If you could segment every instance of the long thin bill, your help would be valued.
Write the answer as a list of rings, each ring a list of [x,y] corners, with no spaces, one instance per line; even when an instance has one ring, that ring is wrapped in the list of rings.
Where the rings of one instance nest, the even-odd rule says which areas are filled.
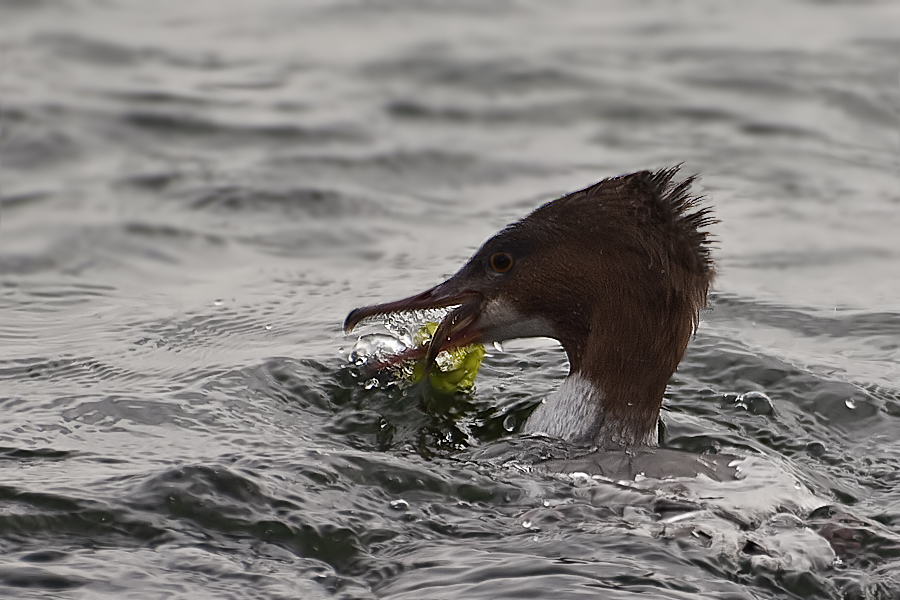
[[[424,292],[401,300],[358,308],[349,313],[343,325],[345,333],[351,332],[360,322],[369,317],[400,312],[442,308],[466,303],[478,295],[476,293],[458,290],[453,278]]]

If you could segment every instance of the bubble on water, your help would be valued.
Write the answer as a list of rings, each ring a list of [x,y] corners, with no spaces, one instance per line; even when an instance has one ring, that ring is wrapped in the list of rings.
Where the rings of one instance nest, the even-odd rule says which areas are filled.
[[[765,393],[758,391],[752,391],[740,395],[735,400],[736,405],[746,410],[751,413],[758,415],[767,415],[774,412],[774,406],[771,399]]]
[[[854,410],[857,406],[855,401],[851,398],[847,398],[844,403],[847,408],[851,410]]]
[[[810,455],[818,457],[822,456],[826,453],[827,449],[825,445],[818,441],[811,441],[806,446],[806,450]]]
[[[379,380],[376,378],[371,378],[364,383],[364,387],[366,390],[370,390],[376,388],[378,388],[380,384]]]
[[[406,510],[409,508],[409,504],[406,500],[400,499],[392,500],[389,504],[391,509],[398,510]]]
[[[272,330],[273,326],[270,324],[266,324],[265,326],[265,330],[269,331]]]
[[[222,306],[224,302],[223,301],[222,299],[216,299],[213,303],[213,305],[217,307]]]
[[[516,420],[514,415],[508,414],[504,419],[502,425],[504,429],[508,432],[513,432],[516,424]]]
[[[498,341],[494,341],[493,343],[493,347],[500,353],[504,352],[504,350],[501,344],[502,343]]]
[[[527,529],[531,529],[533,528],[533,524],[531,521],[527,520],[526,520],[522,522],[523,527]]]

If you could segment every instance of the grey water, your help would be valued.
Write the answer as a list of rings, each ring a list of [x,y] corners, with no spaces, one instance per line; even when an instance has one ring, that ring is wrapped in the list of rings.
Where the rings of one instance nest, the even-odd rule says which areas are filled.
[[[422,0],[244,1],[0,0],[0,595],[4,598],[900,598],[900,44],[900,4],[892,0],[658,1]],[[676,164],[702,177],[698,189],[715,208],[718,271],[712,302],[665,397],[661,444],[668,449],[744,456],[741,481],[726,487],[709,481],[615,482],[542,473],[530,463],[568,448],[517,434],[528,411],[565,376],[565,354],[550,341],[520,341],[489,349],[473,394],[442,397],[414,388],[367,386],[346,358],[357,337],[344,337],[340,323],[351,308],[410,295],[442,280],[494,231],[546,201],[613,175]]]

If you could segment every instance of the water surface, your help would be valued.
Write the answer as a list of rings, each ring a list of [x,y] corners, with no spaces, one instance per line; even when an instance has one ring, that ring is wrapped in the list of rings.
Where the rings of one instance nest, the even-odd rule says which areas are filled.
[[[0,407],[0,587],[7,598],[632,598],[900,598],[900,243],[898,73],[900,5],[894,2],[592,2],[232,1],[2,0],[0,4]],[[681,163],[716,207],[719,275],[709,310],[666,394],[663,446],[695,452],[727,452],[752,457],[742,486],[619,484],[551,476],[526,469],[529,460],[567,450],[508,432],[567,372],[563,351],[544,340],[512,343],[487,357],[474,395],[442,398],[394,387],[367,389],[343,356],[356,339],[343,337],[339,326],[349,309],[418,292],[452,272],[495,230],[548,200],[611,175]]]

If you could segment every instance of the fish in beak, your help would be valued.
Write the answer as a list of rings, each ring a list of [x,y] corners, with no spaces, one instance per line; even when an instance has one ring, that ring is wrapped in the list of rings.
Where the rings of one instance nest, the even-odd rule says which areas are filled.
[[[426,374],[431,370],[438,355],[443,350],[448,350],[481,342],[481,330],[478,325],[479,318],[484,300],[484,294],[473,290],[468,290],[460,285],[458,275],[450,279],[426,291],[402,300],[364,307],[353,310],[347,317],[344,323],[345,334],[351,332],[359,323],[368,318],[396,313],[455,307],[445,315],[432,338],[422,347],[409,349],[390,358],[388,364],[425,357],[424,369]]]
[[[545,278],[534,276],[535,264],[532,256],[536,246],[528,227],[522,225],[523,221],[510,226],[488,240],[459,271],[444,282],[426,291],[402,300],[354,309],[344,321],[344,331],[348,333],[365,318],[396,313],[446,308],[453,308],[441,321],[431,340],[423,347],[409,349],[389,358],[383,365],[387,366],[425,357],[425,372],[429,373],[439,352],[476,344],[484,344],[517,338],[542,336],[557,337],[555,329],[536,307],[534,300],[545,296]]]

